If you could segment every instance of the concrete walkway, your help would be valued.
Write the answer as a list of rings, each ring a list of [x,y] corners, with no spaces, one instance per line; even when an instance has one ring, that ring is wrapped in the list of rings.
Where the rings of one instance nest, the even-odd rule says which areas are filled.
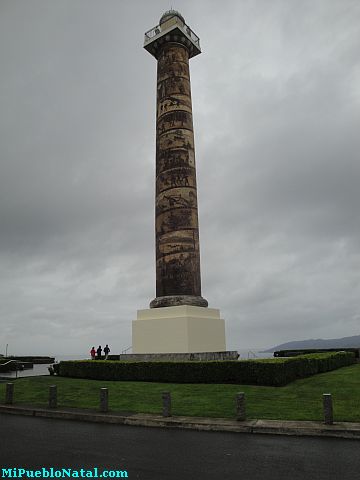
[[[47,418],[74,420],[101,423],[106,423],[138,426],[189,429],[203,431],[236,432],[243,433],[272,434],[302,436],[333,437],[356,439],[360,439],[360,423],[336,422],[332,425],[326,425],[321,422],[309,421],[258,420],[238,421],[230,419],[180,416],[172,417],[163,417],[158,415],[144,414],[128,414],[112,412],[104,413],[96,411],[66,408],[53,409],[19,405],[0,405],[0,413],[14,414]]]

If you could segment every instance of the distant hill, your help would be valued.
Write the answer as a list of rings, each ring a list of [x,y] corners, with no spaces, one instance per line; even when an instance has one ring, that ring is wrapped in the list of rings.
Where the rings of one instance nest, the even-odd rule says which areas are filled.
[[[349,348],[356,347],[360,348],[360,334],[355,336],[346,337],[338,339],[313,339],[298,341],[294,341],[281,344],[264,351],[265,352],[272,352],[280,350],[298,349],[331,348]]]

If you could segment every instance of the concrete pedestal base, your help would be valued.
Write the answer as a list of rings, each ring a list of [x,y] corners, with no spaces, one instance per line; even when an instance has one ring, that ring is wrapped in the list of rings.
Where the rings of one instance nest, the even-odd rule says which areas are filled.
[[[206,352],[220,352],[226,350],[225,337],[225,325],[224,320],[220,318],[220,313],[218,309],[200,307],[185,305],[180,306],[146,309],[137,311],[137,320],[132,321],[132,353],[183,353]]]

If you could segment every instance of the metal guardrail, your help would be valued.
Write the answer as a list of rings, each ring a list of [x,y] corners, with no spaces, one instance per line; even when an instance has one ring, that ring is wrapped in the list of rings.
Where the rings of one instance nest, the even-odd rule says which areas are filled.
[[[248,359],[253,358],[258,358],[258,356],[251,350],[248,351],[248,355],[247,357]]]
[[[0,364],[0,372],[1,370],[5,371],[16,370],[18,365],[22,365],[21,362],[14,360],[10,360],[6,362]],[[12,369],[8,367],[12,367],[12,366],[16,367]]]
[[[121,354],[125,354],[126,353],[130,350],[132,349],[132,345],[126,348],[127,349],[122,350]]]
[[[161,25],[156,25],[158,26],[154,27],[145,33],[145,43],[149,41],[155,36],[161,33],[160,26]]]
[[[14,372],[20,371],[25,369],[29,369],[33,368],[33,364],[30,362],[22,362],[18,360],[8,360],[7,362],[1,363],[0,364],[0,372],[5,373],[16,371]]]
[[[200,41],[199,37],[195,34],[187,24],[181,25],[177,24],[177,27],[181,29],[192,41],[200,50]],[[145,38],[144,42],[145,44],[151,41],[155,36],[159,34],[167,31],[167,29],[163,30],[161,30],[161,26],[157,25],[145,33]],[[174,17],[176,16],[175,14]]]
[[[15,371],[16,379],[18,376],[18,371],[22,369],[23,369],[23,365],[19,362],[14,360],[10,360],[8,361],[0,364],[0,372],[3,373],[7,373]]]

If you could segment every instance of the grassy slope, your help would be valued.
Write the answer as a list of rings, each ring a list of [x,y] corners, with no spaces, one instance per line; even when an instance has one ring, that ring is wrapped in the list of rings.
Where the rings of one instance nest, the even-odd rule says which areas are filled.
[[[76,407],[97,409],[99,400],[99,387],[108,387],[110,409],[116,411],[154,413],[161,413],[161,392],[166,390],[172,392],[172,410],[174,415],[206,416],[213,417],[234,417],[234,397],[237,392],[244,391],[246,396],[248,418],[296,420],[322,420],[322,393],[332,393],[334,401],[334,416],[337,421],[360,421],[360,363],[351,366],[299,380],[284,387],[271,387],[212,384],[172,384],[83,380],[55,377],[36,377],[19,379],[15,383],[15,402],[43,406],[47,405],[48,385],[58,384],[58,406]],[[5,384],[0,384],[0,401],[4,398]]]

